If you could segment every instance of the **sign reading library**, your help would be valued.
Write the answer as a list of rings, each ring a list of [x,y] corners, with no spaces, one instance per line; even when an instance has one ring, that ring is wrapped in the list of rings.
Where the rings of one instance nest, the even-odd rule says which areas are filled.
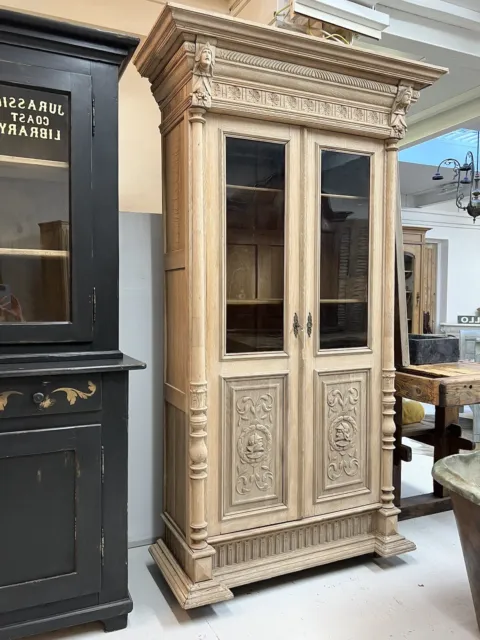
[[[69,158],[69,142],[68,138],[69,126],[69,100],[67,95],[10,85],[0,84],[0,155],[53,161],[68,162]]]

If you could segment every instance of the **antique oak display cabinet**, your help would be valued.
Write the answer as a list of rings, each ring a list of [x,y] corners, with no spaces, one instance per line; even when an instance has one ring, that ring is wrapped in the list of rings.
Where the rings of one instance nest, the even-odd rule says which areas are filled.
[[[160,108],[164,174],[166,340],[165,399],[165,537],[152,547],[152,554],[182,606],[188,608],[231,598],[230,587],[370,552],[389,557],[415,548],[397,532],[397,510],[393,504],[392,459],[394,444],[394,373],[393,358],[394,250],[398,141],[405,135],[407,109],[445,70],[417,62],[397,59],[361,49],[167,3],[134,63],[149,81]]]
[[[125,627],[132,605],[127,586],[127,470],[128,370],[144,366],[122,354],[118,348],[118,139],[117,128],[118,78],[137,44],[137,39],[0,10],[0,523],[0,640],[7,640],[89,621],[102,621],[108,631]]]

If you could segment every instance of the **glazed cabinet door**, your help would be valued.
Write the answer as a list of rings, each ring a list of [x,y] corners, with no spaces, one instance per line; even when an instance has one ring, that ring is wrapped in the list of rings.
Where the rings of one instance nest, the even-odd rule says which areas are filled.
[[[93,233],[92,178],[92,89],[90,76],[35,66],[31,64],[1,60],[0,67],[0,344],[91,342],[93,337],[93,306],[92,255]]]
[[[419,334],[423,333],[423,323],[421,298],[422,278],[422,245],[404,245],[404,254],[406,287],[407,305],[408,327],[409,333]]]
[[[219,212],[207,219],[207,326],[209,385],[209,520],[209,534],[227,533],[287,521],[298,517],[297,491],[298,357],[301,329],[299,319],[299,228],[300,132],[294,127],[236,119],[208,117],[207,124],[206,165],[209,169],[206,187],[207,211]]]
[[[382,143],[346,135],[311,132],[307,134],[304,185],[306,200],[303,234],[302,266],[304,303],[302,317],[305,323],[304,348],[303,392],[300,397],[302,421],[304,485],[303,515],[312,516],[378,503],[380,491],[380,466],[382,407],[382,373],[381,369],[382,331],[383,245],[382,236],[384,152]]]

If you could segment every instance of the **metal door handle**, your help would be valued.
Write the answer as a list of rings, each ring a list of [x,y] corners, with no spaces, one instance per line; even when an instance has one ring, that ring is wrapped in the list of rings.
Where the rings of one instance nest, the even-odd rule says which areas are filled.
[[[303,327],[301,326],[299,322],[297,313],[294,314],[293,323],[293,331],[296,338],[298,337],[299,331],[303,331]]]
[[[309,338],[310,338],[312,334],[313,322],[312,315],[309,311],[307,323],[307,334]]]

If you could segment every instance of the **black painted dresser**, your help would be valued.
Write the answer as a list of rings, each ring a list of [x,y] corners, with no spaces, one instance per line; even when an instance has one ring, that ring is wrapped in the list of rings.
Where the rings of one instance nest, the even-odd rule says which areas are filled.
[[[102,621],[107,631],[124,628],[132,606],[127,583],[127,452],[129,371],[145,366],[119,352],[118,324],[118,80],[138,43],[136,38],[0,10],[0,640],[9,640],[90,621]]]

